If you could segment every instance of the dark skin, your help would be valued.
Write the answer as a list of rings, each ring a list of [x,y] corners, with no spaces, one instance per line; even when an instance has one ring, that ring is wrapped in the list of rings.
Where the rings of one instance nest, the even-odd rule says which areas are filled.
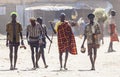
[[[10,54],[9,53],[10,63],[10,70],[12,70],[16,69],[16,65],[17,59],[18,55],[17,57],[18,47],[18,45],[15,46],[11,45],[7,45],[9,44],[9,40],[8,39],[9,33],[7,33],[7,35],[6,46],[9,46]],[[14,24],[16,23],[16,17],[18,17],[14,14],[11,16],[12,20],[11,22]],[[22,32],[20,32],[20,35],[21,39],[22,39],[23,39]],[[24,40],[21,40],[21,45],[24,45],[23,41]],[[14,57],[13,59],[13,55],[14,53]],[[14,58],[14,62],[13,64],[13,60]],[[14,25],[13,24],[13,26],[14,26]],[[14,49],[14,50],[13,51],[13,49]]]
[[[95,70],[95,63],[97,55],[97,48],[94,47],[94,48],[90,48],[88,49],[89,51],[90,52],[92,52],[92,49],[93,49],[94,53],[94,54],[91,53],[89,55],[89,56],[91,63],[92,67],[91,70]],[[87,36],[85,34],[84,37],[83,43],[81,47],[82,48],[84,48],[84,44],[86,39],[87,39]],[[90,20],[90,24],[93,25],[94,23],[93,19],[94,20],[92,17],[91,19],[88,20]],[[97,35],[94,35],[94,39],[96,36]]]
[[[108,52],[113,52],[114,51],[113,47],[113,43],[112,40],[109,44]],[[110,25],[110,37],[113,33],[112,32],[112,25]],[[111,16],[113,17],[117,14],[115,12],[111,12]]]
[[[41,55],[42,57],[42,58],[45,68],[49,67],[48,66],[46,63],[44,53],[44,47],[40,46],[40,50],[38,55],[38,59],[37,60],[41,59],[40,58]],[[42,25],[42,19],[38,18],[37,17],[37,21],[41,26],[42,30],[44,30],[43,26]],[[52,42],[48,36],[47,33],[46,29],[45,31],[45,35],[50,42],[52,43]]]
[[[108,52],[110,52],[114,51],[113,48],[113,43],[112,40],[109,44]],[[110,30],[112,30],[112,26],[110,24]],[[113,33],[110,31],[111,32],[110,35],[110,37]]]
[[[38,48],[39,47],[34,47],[30,45],[31,51],[31,56],[33,64],[33,69],[39,68],[38,67],[38,59],[37,61],[38,57]],[[33,20],[30,21],[32,26],[35,27],[36,25],[35,21]],[[28,40],[29,34],[29,32],[26,33],[26,37]],[[36,55],[34,57],[34,53],[36,52]],[[35,50],[33,49],[35,48]],[[35,60],[36,58],[36,62]],[[28,43],[29,45],[29,42]]]
[[[60,69],[61,71],[63,67],[62,63],[62,59],[63,53],[60,53],[59,51],[59,57],[60,65]],[[68,57],[68,51],[66,50],[65,54],[65,58],[64,69],[67,70],[66,65]],[[65,14],[61,14],[60,19],[61,22],[65,22]],[[55,34],[56,34],[56,30],[55,32],[54,28],[52,28]]]

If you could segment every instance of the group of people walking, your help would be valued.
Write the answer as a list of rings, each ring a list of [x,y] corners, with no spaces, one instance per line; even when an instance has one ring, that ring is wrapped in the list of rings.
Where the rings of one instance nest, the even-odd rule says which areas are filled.
[[[46,48],[46,37],[52,44],[52,40],[48,37],[46,27],[42,22],[42,17],[38,17],[40,18],[30,18],[30,25],[27,26],[26,33],[26,38],[30,46],[31,52],[31,56],[33,65],[33,69],[39,68],[38,62],[40,58],[41,55],[45,66],[46,69],[48,66],[45,60],[44,52],[44,48]],[[53,30],[56,35],[57,33],[58,39],[57,37],[58,41],[59,56],[60,66],[60,70],[67,70],[68,68],[66,67],[68,56],[69,53],[75,55],[77,55],[77,51],[75,38],[73,33],[69,22],[65,19],[66,17],[65,13],[61,13],[60,15],[60,19],[56,24],[54,28],[52,25],[52,30]],[[16,68],[17,56],[18,48],[20,44],[23,46],[24,46],[23,36],[22,35],[22,28],[21,24],[16,21],[17,14],[16,12],[12,12],[11,15],[12,21],[6,25],[7,38],[6,45],[7,46],[9,46],[10,54],[9,53],[10,61],[10,70],[15,70]],[[95,15],[91,13],[91,14],[88,15],[88,18],[90,22],[86,25],[84,32],[84,39],[81,48],[84,48],[84,44],[86,39],[87,39],[88,52],[89,58],[90,56],[91,66],[91,70],[95,70],[95,63],[97,55],[97,48],[101,47],[100,46],[100,42],[99,38],[101,33],[98,23],[94,22],[94,19]],[[63,53],[65,53],[65,61],[63,66],[63,64]],[[111,48],[111,44],[110,42],[110,46]],[[20,39],[21,37],[21,41]]]
[[[38,62],[40,58],[41,55],[45,66],[46,69],[48,66],[46,63],[44,53],[44,48],[46,48],[46,36],[50,42],[52,42],[48,36],[47,33],[46,27],[42,22],[42,17],[41,17],[36,19],[34,18],[30,18],[30,25],[28,25],[26,31],[26,35],[27,41],[30,46],[31,52],[31,56],[33,64],[33,69],[39,68],[38,63]],[[18,48],[21,43],[22,46],[20,47],[25,47],[24,45],[22,32],[22,28],[21,24],[16,21],[17,14],[16,12],[12,12],[11,15],[12,21],[6,25],[7,38],[6,45],[7,46],[9,46],[10,54],[9,53],[10,61],[10,70],[15,70],[16,68],[17,56]],[[21,41],[20,39],[21,36]]]

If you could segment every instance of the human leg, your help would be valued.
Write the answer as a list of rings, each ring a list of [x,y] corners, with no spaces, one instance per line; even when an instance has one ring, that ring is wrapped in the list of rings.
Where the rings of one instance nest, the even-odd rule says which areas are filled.
[[[10,45],[9,48],[10,52],[9,56],[10,60],[10,70],[13,70],[13,63],[12,65],[13,57],[13,46]]]
[[[39,56],[38,51],[38,47],[34,47],[36,48],[36,68],[39,68],[38,63],[38,54]]]
[[[59,56],[60,66],[60,71],[62,68],[62,57],[63,53],[59,52]]]
[[[41,54],[41,48],[39,48],[38,51],[38,56],[37,60],[39,61]]]
[[[16,66],[17,58],[18,46],[13,47],[15,48],[14,51],[14,70]]]
[[[44,48],[42,47],[40,47],[40,51],[42,55],[42,59],[45,66],[46,69],[48,66],[46,63],[44,52]]]
[[[92,70],[96,69],[94,67],[94,61],[92,55],[91,53],[89,57],[90,57],[91,64],[92,66],[91,70]]]
[[[92,66],[91,70],[94,70],[94,62],[92,52],[92,46],[88,45],[88,53],[90,60]]]
[[[110,42],[108,52],[112,52],[116,50],[113,49],[113,42]]]
[[[94,60],[93,58],[94,66],[94,70],[95,68],[95,63],[97,55],[97,48],[94,48],[94,58],[93,56]]]
[[[66,51],[65,56],[65,58],[64,69],[67,70],[66,65],[68,57],[68,51]]]
[[[113,42],[111,42],[111,51],[115,51],[113,48]]]
[[[30,46],[31,50],[31,56],[33,64],[33,68],[36,68],[35,64],[34,53],[34,47],[32,46]]]
[[[112,42],[110,42],[109,45],[108,52],[111,52],[112,50]]]

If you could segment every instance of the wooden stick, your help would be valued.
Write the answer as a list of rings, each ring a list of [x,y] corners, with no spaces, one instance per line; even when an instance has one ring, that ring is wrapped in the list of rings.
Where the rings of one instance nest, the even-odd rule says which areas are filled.
[[[50,50],[52,42],[51,42],[50,42],[49,48],[48,51],[48,55],[50,52]],[[54,39],[53,38],[54,33],[52,33],[51,41]]]

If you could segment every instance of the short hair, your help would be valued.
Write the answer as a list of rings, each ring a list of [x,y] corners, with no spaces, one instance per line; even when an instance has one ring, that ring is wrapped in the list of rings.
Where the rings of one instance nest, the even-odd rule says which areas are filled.
[[[62,16],[66,16],[66,14],[65,13],[61,13],[60,16],[61,17]]]
[[[87,17],[90,19],[92,18],[92,19],[96,16],[94,14],[90,13],[90,15],[89,13]]]
[[[38,16],[37,21],[40,20],[42,21],[44,19],[42,17],[39,17]]]
[[[115,16],[116,15],[116,11],[114,10],[112,10],[111,13],[112,16]]]

